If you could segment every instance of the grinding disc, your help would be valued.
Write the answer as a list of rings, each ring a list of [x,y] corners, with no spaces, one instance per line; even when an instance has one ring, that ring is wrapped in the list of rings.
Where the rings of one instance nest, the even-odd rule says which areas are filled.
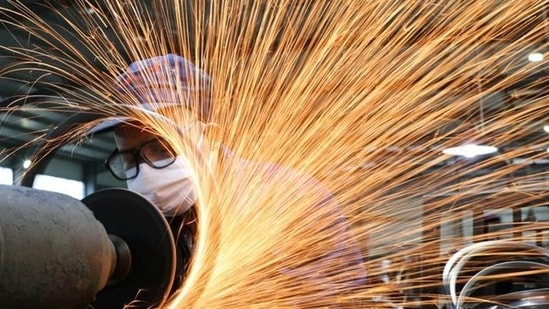
[[[102,223],[109,235],[113,235],[123,240],[129,248],[131,256],[131,267],[126,277],[119,282],[110,283],[96,295],[95,301],[91,304],[91,308],[104,309],[110,308],[119,309],[127,305],[132,308],[143,308],[158,307],[167,297],[173,283],[176,263],[175,248],[173,237],[167,221],[157,208],[148,200],[142,196],[126,189],[104,189],[85,197],[82,201],[93,213],[98,221]]]

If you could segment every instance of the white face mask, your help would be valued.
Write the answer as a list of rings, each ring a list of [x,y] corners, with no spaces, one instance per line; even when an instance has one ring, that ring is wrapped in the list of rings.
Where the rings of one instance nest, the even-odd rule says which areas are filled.
[[[183,158],[177,157],[174,163],[162,169],[156,169],[145,163],[139,164],[139,173],[137,177],[133,179],[127,180],[128,189],[141,194],[151,201],[165,216],[173,216],[183,214],[193,206],[196,201],[196,191],[192,182],[190,168]]]

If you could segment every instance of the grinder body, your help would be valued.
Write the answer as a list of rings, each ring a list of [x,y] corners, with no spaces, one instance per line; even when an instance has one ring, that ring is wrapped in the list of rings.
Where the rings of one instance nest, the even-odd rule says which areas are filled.
[[[0,308],[86,308],[93,300],[95,294],[105,286],[113,269],[115,261],[114,248],[103,226],[95,218],[92,212],[78,200],[62,194],[14,186],[0,186]]]
[[[81,201],[62,194],[16,186],[0,185],[0,309],[42,308],[71,309],[91,308],[98,309],[116,309],[125,307],[140,308],[158,307],[165,302],[172,285],[175,271],[175,245],[168,223],[156,207],[145,197],[125,189],[107,189],[98,191],[88,196]]]

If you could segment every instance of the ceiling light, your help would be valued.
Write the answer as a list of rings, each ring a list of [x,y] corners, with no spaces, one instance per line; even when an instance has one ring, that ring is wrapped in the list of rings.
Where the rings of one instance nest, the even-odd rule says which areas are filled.
[[[544,55],[542,53],[538,52],[533,52],[528,55],[528,60],[531,62],[539,62],[543,60],[544,59]]]
[[[549,133],[549,125],[544,125],[543,130],[547,133]]]
[[[498,151],[498,147],[483,145],[469,144],[448,148],[443,150],[444,154],[456,156],[461,156],[469,158],[472,158],[480,155],[484,155],[494,153]]]
[[[30,161],[32,160],[27,159],[25,160],[24,160],[23,164],[23,168],[25,169],[29,168],[32,162]]]

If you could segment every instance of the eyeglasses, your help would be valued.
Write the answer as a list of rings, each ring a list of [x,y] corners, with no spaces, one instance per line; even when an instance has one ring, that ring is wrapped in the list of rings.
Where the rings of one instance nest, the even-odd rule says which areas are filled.
[[[114,177],[120,180],[127,180],[136,178],[139,173],[139,163],[143,162],[152,167],[158,169],[164,168],[174,163],[176,159],[176,155],[166,142],[158,139],[154,139],[144,143],[136,150],[119,151],[118,149],[114,150],[105,161],[105,165]]]

